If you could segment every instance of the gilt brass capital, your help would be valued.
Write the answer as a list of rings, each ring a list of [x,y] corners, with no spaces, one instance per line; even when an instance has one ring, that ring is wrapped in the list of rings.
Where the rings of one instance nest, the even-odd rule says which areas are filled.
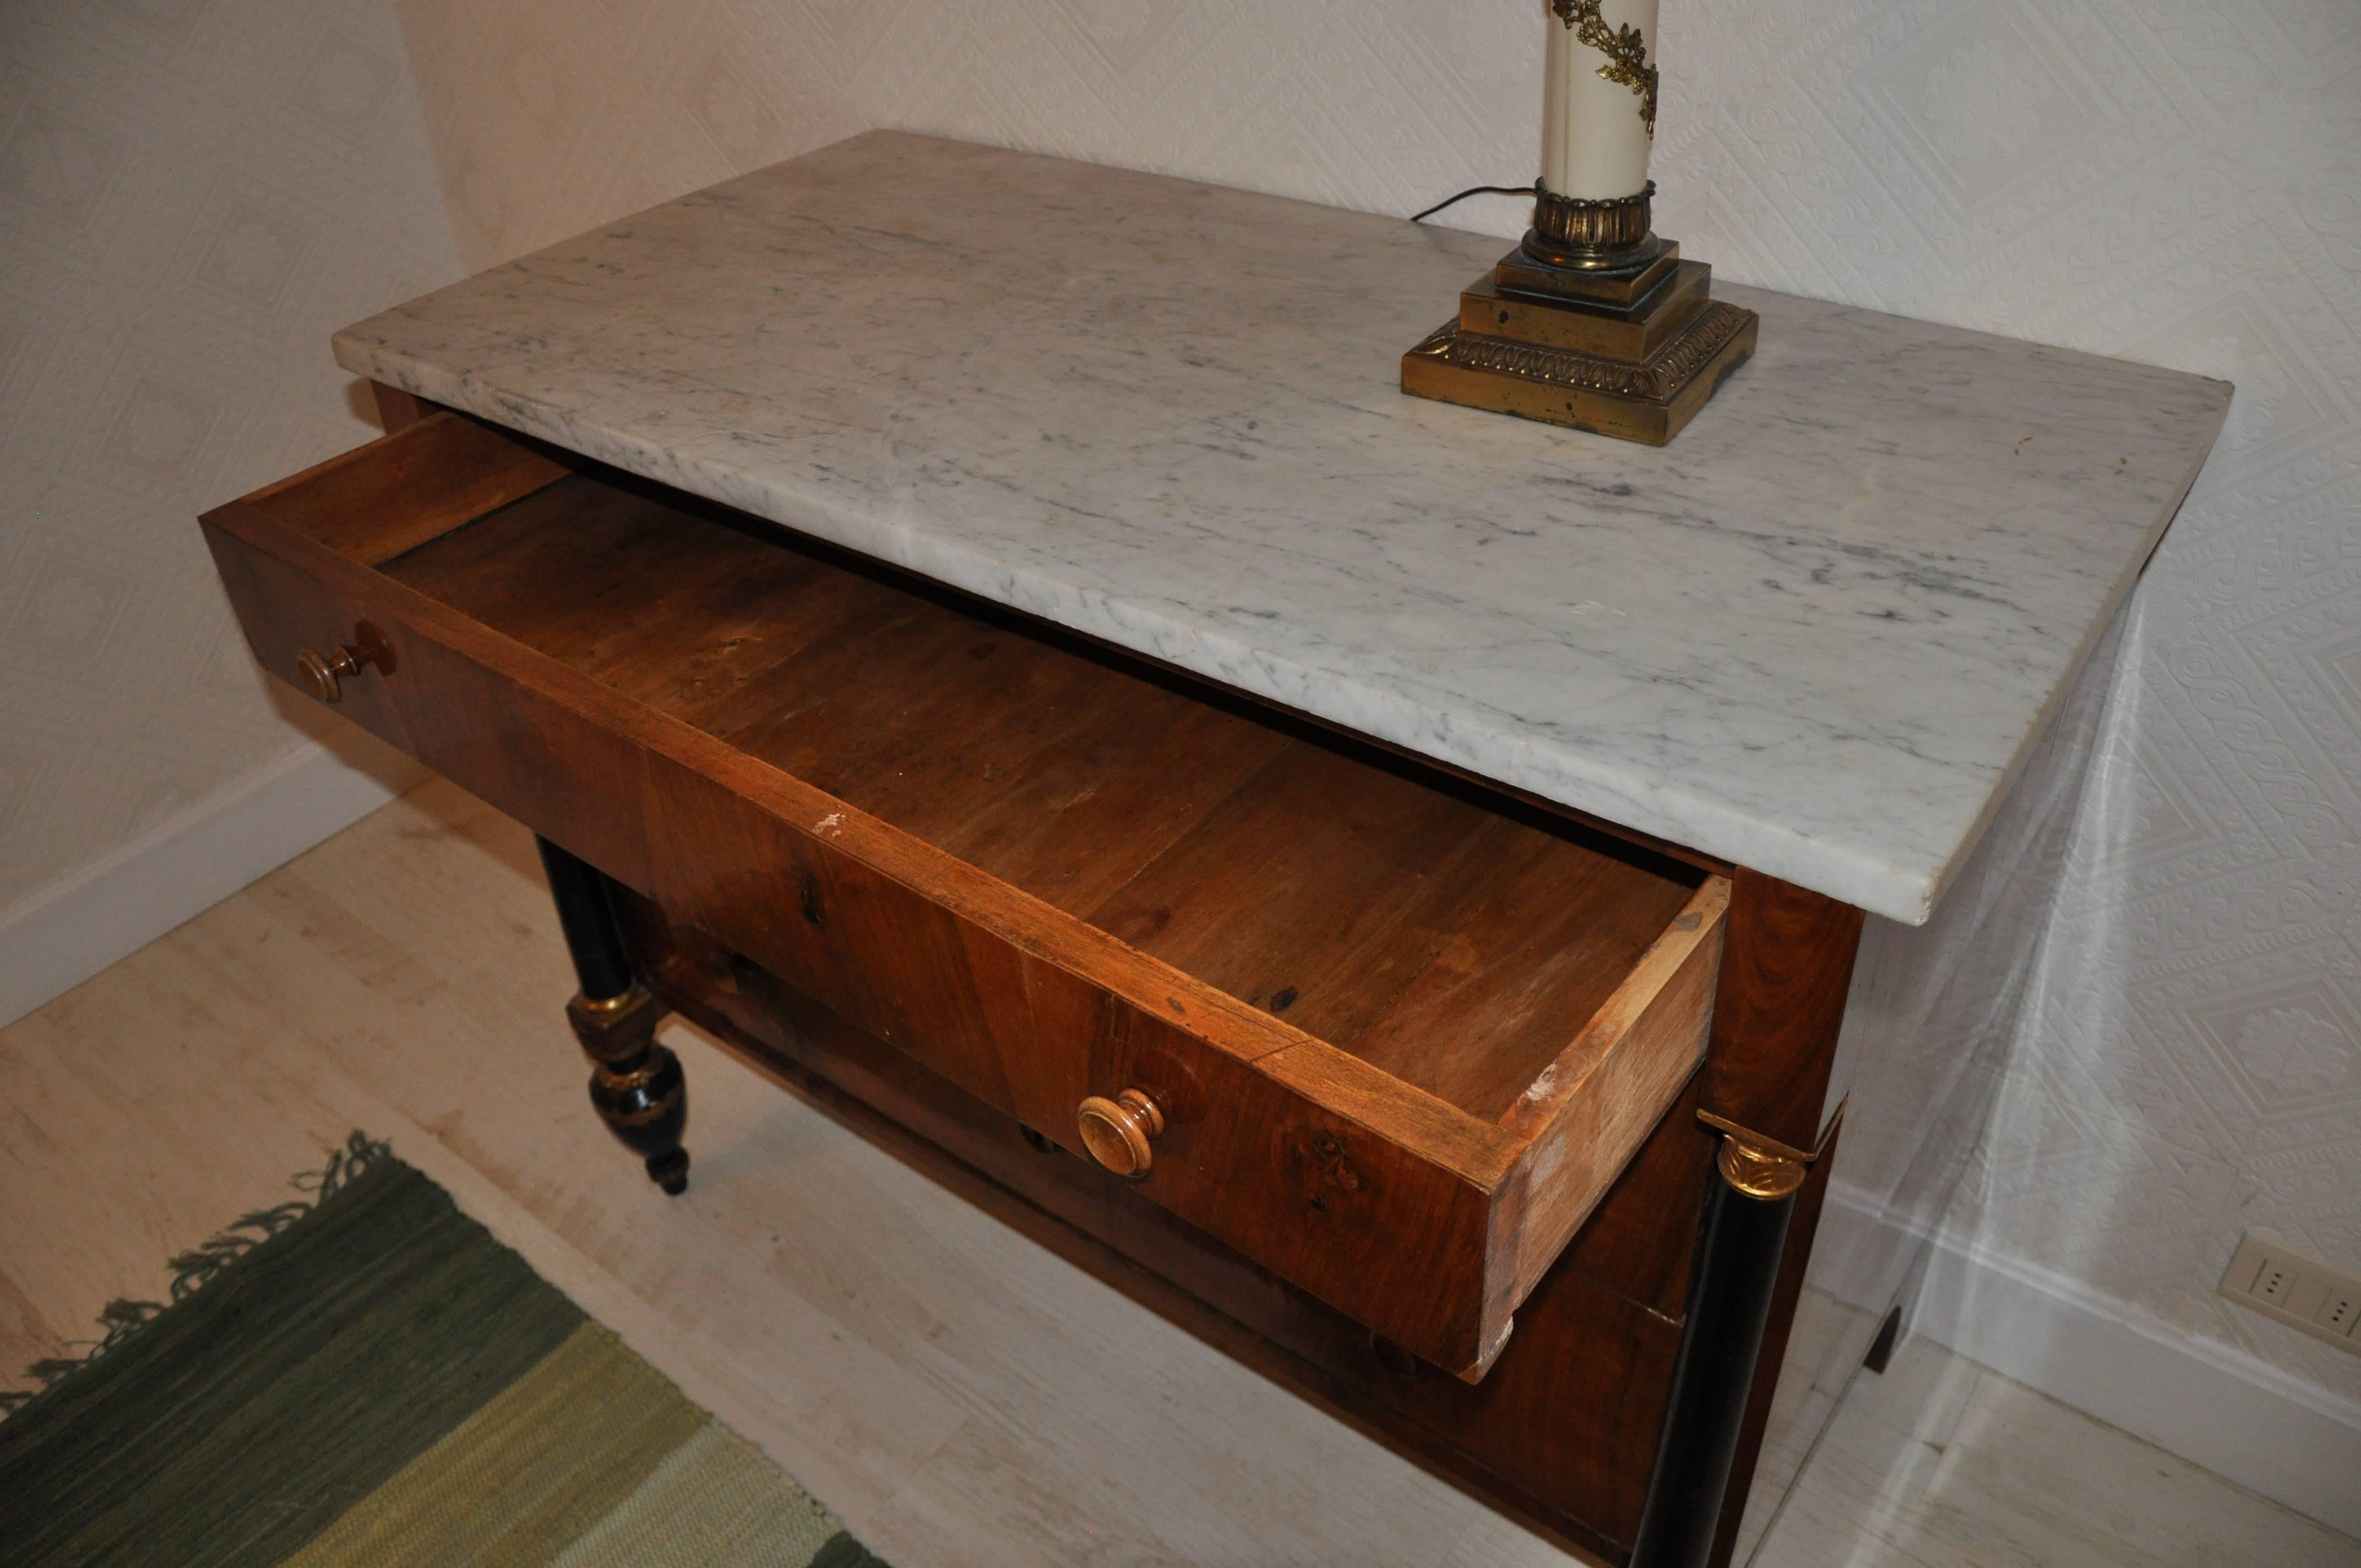
[[[664,1014],[661,1006],[645,986],[634,983],[629,990],[613,998],[593,999],[578,994],[567,1003],[567,1015],[579,1043],[593,1059],[606,1063],[624,1062],[643,1052]]]
[[[1806,1177],[1806,1167],[1802,1163],[1771,1152],[1731,1135],[1725,1134],[1716,1164],[1722,1179],[1734,1190],[1748,1197],[1768,1201],[1787,1198],[1800,1189]]]
[[[1722,1179],[1736,1191],[1753,1199],[1773,1202],[1791,1196],[1801,1188],[1817,1156],[1793,1148],[1714,1113],[1699,1110],[1699,1120],[1723,1135],[1716,1167]]]

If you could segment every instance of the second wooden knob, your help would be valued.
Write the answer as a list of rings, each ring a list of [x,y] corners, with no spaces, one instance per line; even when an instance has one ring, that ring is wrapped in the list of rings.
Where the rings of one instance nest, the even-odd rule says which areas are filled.
[[[1153,1164],[1152,1140],[1165,1129],[1165,1118],[1159,1106],[1145,1091],[1126,1088],[1113,1100],[1093,1095],[1082,1102],[1079,1111],[1079,1134],[1087,1150],[1102,1166],[1119,1176],[1135,1179],[1146,1175]]]

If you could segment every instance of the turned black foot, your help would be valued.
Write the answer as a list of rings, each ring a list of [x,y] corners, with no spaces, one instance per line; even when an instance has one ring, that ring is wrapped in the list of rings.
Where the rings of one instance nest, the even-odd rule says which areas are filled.
[[[668,1194],[677,1196],[686,1190],[690,1157],[685,1148],[675,1147],[664,1154],[648,1157],[644,1163],[651,1178]]]
[[[620,1142],[643,1157],[648,1175],[669,1195],[686,1190],[689,1157],[681,1146],[686,1115],[686,1080],[675,1055],[653,1038],[664,1011],[636,975],[602,872],[544,839],[538,843],[581,990],[566,1009],[576,1035],[595,1064],[589,1086],[592,1105]]]
[[[676,1196],[686,1190],[689,1156],[681,1146],[686,1114],[686,1080],[675,1054],[653,1038],[663,1012],[645,988],[635,985],[622,996],[598,1003],[578,995],[567,1007],[577,1037],[595,1063],[588,1088],[591,1102],[616,1138],[642,1157],[649,1175],[666,1193]]]

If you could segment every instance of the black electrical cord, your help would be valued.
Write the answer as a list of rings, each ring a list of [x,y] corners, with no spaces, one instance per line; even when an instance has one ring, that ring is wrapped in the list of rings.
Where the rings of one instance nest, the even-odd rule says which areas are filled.
[[[1410,221],[1416,223],[1477,194],[1499,194],[1530,196],[1535,193],[1535,186],[1509,187],[1484,185],[1464,191],[1412,216]]]

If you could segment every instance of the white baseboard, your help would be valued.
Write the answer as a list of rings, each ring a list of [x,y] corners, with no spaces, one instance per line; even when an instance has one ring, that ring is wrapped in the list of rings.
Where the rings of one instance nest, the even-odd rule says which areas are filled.
[[[354,746],[360,765],[314,740],[301,747],[0,915],[0,1026],[30,1013],[390,801],[423,775],[379,747]]]
[[[2311,1385],[2231,1346],[2180,1334],[2124,1305],[2052,1272],[1982,1251],[1964,1237],[1938,1234],[1910,1329],[1993,1370],[2353,1537],[2361,1532],[2361,1405]],[[1847,1211],[1844,1222],[1901,1230],[1839,1183],[1831,1186],[1829,1205]]]

